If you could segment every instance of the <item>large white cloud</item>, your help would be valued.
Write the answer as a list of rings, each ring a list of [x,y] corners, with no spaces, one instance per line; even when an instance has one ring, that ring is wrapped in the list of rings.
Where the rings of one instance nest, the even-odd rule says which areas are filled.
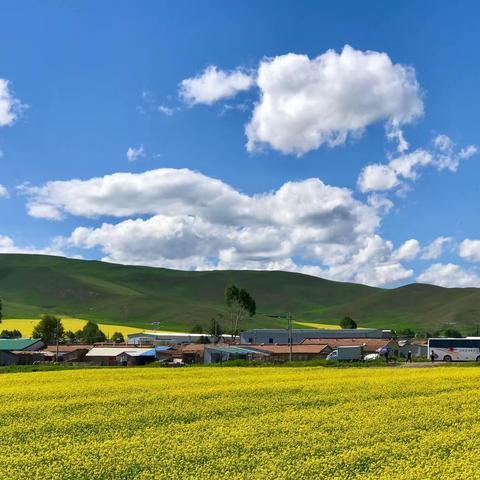
[[[371,51],[358,51],[346,45],[340,54],[331,49],[314,59],[293,53],[265,59],[260,64],[257,81],[261,97],[246,128],[248,150],[253,150],[259,145],[265,144],[284,153],[303,154],[324,144],[335,145],[343,143],[350,134],[358,135],[371,124],[382,120],[397,126],[411,121],[423,114],[423,104],[413,68],[393,63],[387,54]]]
[[[417,277],[417,282],[423,283],[427,283],[445,287],[480,287],[480,277],[475,271],[467,270],[456,264],[450,263],[447,264],[435,263]]]
[[[476,239],[464,239],[460,244],[458,248],[458,252],[460,256],[469,260],[479,262],[480,260],[480,240]]]
[[[0,78],[0,127],[12,125],[16,121],[26,107],[15,97],[9,87],[9,81],[5,79]]]
[[[356,200],[350,190],[327,185],[317,178],[285,183],[275,191],[252,195],[243,194],[221,181],[187,169],[160,169],[140,173],[120,173],[92,179],[51,182],[39,187],[24,186],[20,189],[28,196],[28,209],[32,216],[54,219],[67,215],[90,217],[125,217],[119,222],[106,222],[97,227],[79,227],[69,236],[68,245],[78,248],[96,248],[102,251],[106,260],[123,263],[142,264],[191,269],[225,268],[286,269],[321,274],[329,278],[377,284],[395,282],[409,277],[414,273],[400,264],[408,255],[398,255],[391,244],[375,234],[380,222],[378,210],[370,205]]]
[[[218,70],[216,66],[209,66],[200,74],[196,77],[185,79],[180,83],[180,95],[188,104],[205,104],[210,105],[219,100],[232,97],[241,91],[247,90],[253,86],[255,80],[251,74],[238,69],[231,71]]]

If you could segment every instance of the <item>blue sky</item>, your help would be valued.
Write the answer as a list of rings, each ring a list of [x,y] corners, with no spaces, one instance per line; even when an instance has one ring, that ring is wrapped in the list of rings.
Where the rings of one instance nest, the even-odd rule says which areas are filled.
[[[244,268],[293,270],[335,279],[388,286],[420,281],[449,286],[480,286],[480,235],[477,210],[479,168],[476,110],[479,100],[477,2],[335,2],[193,2],[11,2],[0,4],[2,21],[0,61],[0,96],[6,103],[0,109],[0,194],[0,250],[4,252],[42,252],[176,268]],[[408,150],[385,134],[393,131],[407,140]],[[119,172],[131,172],[130,176],[114,176]]]

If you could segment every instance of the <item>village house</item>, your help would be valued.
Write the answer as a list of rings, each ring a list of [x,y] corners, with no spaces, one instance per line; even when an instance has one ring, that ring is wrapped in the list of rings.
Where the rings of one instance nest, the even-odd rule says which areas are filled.
[[[399,356],[399,345],[395,339],[375,338],[341,338],[343,339],[335,338],[312,338],[304,340],[303,345],[312,345],[321,344],[328,345],[333,351],[339,347],[352,346],[361,346],[362,348],[363,354],[378,353],[385,353],[387,348],[391,356]]]
[[[16,339],[0,339],[0,366],[11,365],[29,365],[42,360],[44,356],[38,352],[46,346],[44,342],[40,339],[22,338]]]
[[[325,359],[332,349],[329,345],[315,344],[309,345],[301,344],[299,345],[292,345],[291,354],[292,361],[299,361],[318,360]],[[290,345],[269,345],[240,345],[240,346],[253,348],[260,351],[268,353],[269,355],[268,361],[277,362],[284,362],[290,360]]]

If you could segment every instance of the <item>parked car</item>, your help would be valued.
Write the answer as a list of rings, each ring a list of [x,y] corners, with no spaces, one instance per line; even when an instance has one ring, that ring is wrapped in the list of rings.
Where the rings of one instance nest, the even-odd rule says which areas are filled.
[[[371,353],[366,355],[365,354],[364,360],[366,361],[370,361],[377,360],[381,358],[381,355],[378,353]]]

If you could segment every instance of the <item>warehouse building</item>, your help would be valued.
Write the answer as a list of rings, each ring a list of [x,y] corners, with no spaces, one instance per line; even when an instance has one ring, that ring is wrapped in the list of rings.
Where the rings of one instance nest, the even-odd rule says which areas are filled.
[[[145,345],[156,345],[163,344],[167,345],[196,343],[201,338],[207,336],[211,342],[215,341],[214,337],[202,334],[184,333],[172,332],[174,333],[148,332],[138,332],[140,333],[129,334],[127,343],[130,345],[140,346]]]
[[[383,353],[388,349],[391,355],[398,356],[400,352],[399,346],[396,340],[392,339],[372,338],[317,338],[313,339],[308,339],[304,340],[303,345],[328,345],[333,351],[339,347],[358,346],[362,347],[363,354],[376,353]]]
[[[85,359],[86,362],[99,366],[123,366],[144,365],[159,359],[165,358],[164,354],[169,351],[172,347],[163,346],[144,348],[138,348],[126,346],[119,347],[115,347],[94,347],[86,354]]]
[[[311,345],[306,345],[302,344],[298,345],[292,345],[291,352],[290,351],[290,345],[274,345],[267,344],[260,346],[250,346],[250,347],[269,354],[268,362],[284,362],[290,360],[290,353],[292,361],[300,361],[319,360],[326,359],[327,355],[333,350],[330,346],[317,344]],[[246,346],[240,345],[242,347]]]
[[[390,339],[393,335],[391,330],[367,329],[292,329],[292,344],[302,344],[306,339],[325,338],[367,338]],[[246,331],[240,333],[240,344],[289,344],[289,331],[286,329],[254,329]]]
[[[217,345],[215,346],[205,346],[204,351],[204,357],[203,359],[205,364],[220,363],[233,360],[262,361],[267,357],[269,357],[269,353],[258,349],[234,346],[232,345]]]
[[[41,361],[43,358],[43,354],[37,352],[46,346],[44,342],[40,339],[27,339],[20,338],[18,339],[0,339],[0,366],[11,365],[30,365],[37,361]]]

